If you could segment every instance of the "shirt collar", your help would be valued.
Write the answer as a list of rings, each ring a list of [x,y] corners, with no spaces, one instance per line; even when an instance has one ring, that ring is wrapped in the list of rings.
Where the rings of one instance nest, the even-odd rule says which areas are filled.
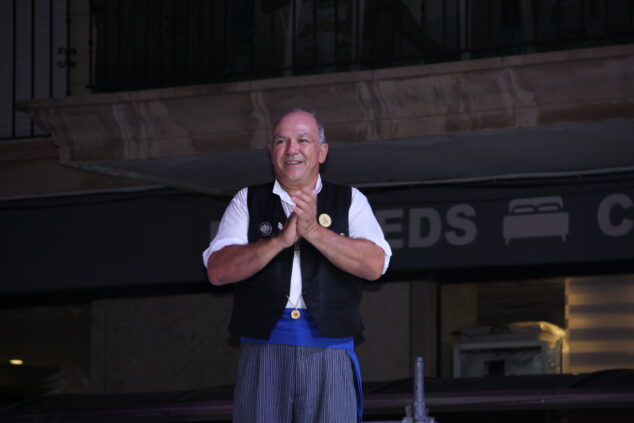
[[[272,192],[280,197],[282,201],[294,205],[294,203],[290,196],[282,187],[276,178]],[[320,174],[318,174],[318,178],[313,193],[319,194],[322,188],[322,182]]]

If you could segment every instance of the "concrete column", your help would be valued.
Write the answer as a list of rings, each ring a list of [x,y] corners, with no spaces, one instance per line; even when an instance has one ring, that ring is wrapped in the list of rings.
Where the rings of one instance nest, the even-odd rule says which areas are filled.
[[[425,361],[425,376],[430,377],[434,377],[438,376],[437,362],[437,312],[438,284],[434,281],[410,281],[410,364],[411,372],[413,372],[414,358],[421,355]]]
[[[446,284],[441,286],[440,302],[441,312],[441,341],[440,376],[446,378],[452,376],[452,352],[453,344],[457,342],[457,337],[451,332],[470,326],[477,324],[478,308],[478,285],[474,283]]]
[[[436,376],[436,321],[437,284],[432,281],[404,281],[381,284],[367,284],[362,305],[363,318],[366,327],[361,340],[356,349],[362,368],[364,381],[381,381],[411,377],[414,356],[424,356],[426,361],[426,376]]]
[[[363,381],[384,381],[394,379],[410,377],[410,355],[409,351],[410,339],[410,282],[391,282],[382,284],[374,283],[366,284],[361,309],[365,329],[356,350],[360,362]]]

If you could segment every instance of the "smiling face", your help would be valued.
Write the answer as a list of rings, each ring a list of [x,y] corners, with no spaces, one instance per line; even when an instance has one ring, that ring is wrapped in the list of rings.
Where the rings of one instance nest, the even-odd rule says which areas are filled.
[[[319,171],[319,165],[326,160],[328,145],[319,141],[318,128],[314,117],[307,112],[297,111],[285,115],[277,124],[273,130],[269,149],[276,178],[285,190],[290,193],[308,186],[313,189],[316,183]]]

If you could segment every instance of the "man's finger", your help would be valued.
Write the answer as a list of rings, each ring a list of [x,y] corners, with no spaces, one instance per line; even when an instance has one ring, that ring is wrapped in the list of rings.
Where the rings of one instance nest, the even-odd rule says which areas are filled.
[[[284,229],[286,229],[291,226],[296,224],[298,217],[295,211],[293,211],[289,217],[285,225],[284,224]]]
[[[297,191],[290,197],[292,197],[294,201],[299,200],[309,203],[315,200],[316,198],[316,194],[302,190],[298,191]]]
[[[289,246],[298,240],[297,223],[298,218],[296,214],[292,213],[287,220],[282,229],[279,235],[286,245]]]
[[[314,202],[305,201],[302,199],[297,198],[295,202],[296,206],[294,210],[295,211],[299,214],[304,215],[307,213],[310,214],[314,214],[316,211],[316,203]]]
[[[312,204],[302,201],[297,201],[296,204],[295,208],[293,210],[296,214],[301,215],[302,215],[311,210],[316,208],[310,205]]]

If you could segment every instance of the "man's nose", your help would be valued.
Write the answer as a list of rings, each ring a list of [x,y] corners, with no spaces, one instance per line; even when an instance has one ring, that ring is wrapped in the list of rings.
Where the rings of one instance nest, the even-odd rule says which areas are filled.
[[[295,140],[292,139],[288,141],[286,147],[286,153],[289,154],[293,154],[297,152],[299,144],[297,144],[299,143]]]

